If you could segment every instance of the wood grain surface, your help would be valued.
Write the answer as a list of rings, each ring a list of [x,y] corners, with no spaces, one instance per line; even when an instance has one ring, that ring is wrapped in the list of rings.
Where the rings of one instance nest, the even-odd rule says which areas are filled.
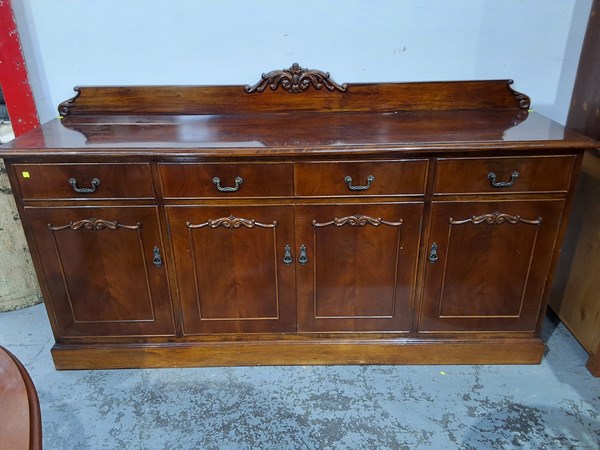
[[[42,429],[40,409],[36,390],[26,370],[16,357],[1,346],[0,349],[0,450],[40,450],[42,446]]]

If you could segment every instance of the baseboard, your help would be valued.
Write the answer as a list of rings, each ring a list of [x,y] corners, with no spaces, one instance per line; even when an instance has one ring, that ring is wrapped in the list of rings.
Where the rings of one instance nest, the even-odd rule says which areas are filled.
[[[327,340],[291,341],[203,342],[152,344],[88,344],[84,345],[58,344],[51,349],[57,370],[138,368],[277,365],[300,365],[409,364],[539,364],[544,352],[544,343],[538,338],[525,339],[511,339],[468,341],[464,340],[384,340],[380,339],[336,341]]]

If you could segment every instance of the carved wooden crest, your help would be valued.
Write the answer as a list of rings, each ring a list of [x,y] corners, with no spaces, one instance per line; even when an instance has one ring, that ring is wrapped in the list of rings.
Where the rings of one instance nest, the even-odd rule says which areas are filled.
[[[340,85],[331,79],[329,73],[318,70],[311,70],[300,67],[298,63],[294,63],[290,68],[281,70],[275,70],[261,75],[261,80],[253,86],[248,85],[244,89],[246,93],[263,92],[269,86],[272,90],[276,90],[279,86],[291,93],[299,93],[303,92],[311,86],[318,90],[324,87],[331,91],[337,90],[343,92],[347,90],[347,84]]]

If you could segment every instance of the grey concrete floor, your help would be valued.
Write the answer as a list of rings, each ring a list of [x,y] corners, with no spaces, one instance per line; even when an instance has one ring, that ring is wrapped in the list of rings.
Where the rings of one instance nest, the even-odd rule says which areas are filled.
[[[585,370],[586,353],[562,324],[547,319],[544,331],[548,349],[542,365],[526,366],[343,366],[259,367],[55,372],[49,352],[53,341],[43,306],[37,305],[23,310],[0,313],[0,344],[10,350],[25,364],[37,388],[42,411],[44,448],[48,450],[85,449],[468,449],[600,449],[600,379],[595,379]]]

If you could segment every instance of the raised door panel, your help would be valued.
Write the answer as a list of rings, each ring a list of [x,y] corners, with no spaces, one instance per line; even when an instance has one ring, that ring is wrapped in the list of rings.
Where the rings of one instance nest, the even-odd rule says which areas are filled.
[[[533,332],[538,319],[543,291],[564,207],[564,200],[541,201],[455,202],[434,202],[431,211],[431,226],[429,236],[429,261],[426,266],[421,317],[419,328],[421,332],[449,331],[456,332],[491,331],[514,331]]]
[[[297,207],[296,218],[298,229],[297,245],[305,247],[305,260],[297,264],[298,294],[298,331],[313,332],[345,332],[384,331],[407,332],[411,330],[414,290],[423,203],[403,203],[399,204],[312,205]]]
[[[172,306],[169,294],[166,269],[162,260],[162,243],[156,207],[129,206],[125,207],[57,207],[53,208],[26,207],[26,213],[33,232],[36,247],[49,297],[45,300],[52,304],[61,337],[92,337],[158,335],[174,335]]]
[[[295,331],[295,282],[291,253],[294,246],[293,235],[294,215],[292,207],[277,206],[224,207],[175,206],[166,208],[173,241],[179,292],[183,311],[184,333],[188,335],[210,333],[249,333]]]

